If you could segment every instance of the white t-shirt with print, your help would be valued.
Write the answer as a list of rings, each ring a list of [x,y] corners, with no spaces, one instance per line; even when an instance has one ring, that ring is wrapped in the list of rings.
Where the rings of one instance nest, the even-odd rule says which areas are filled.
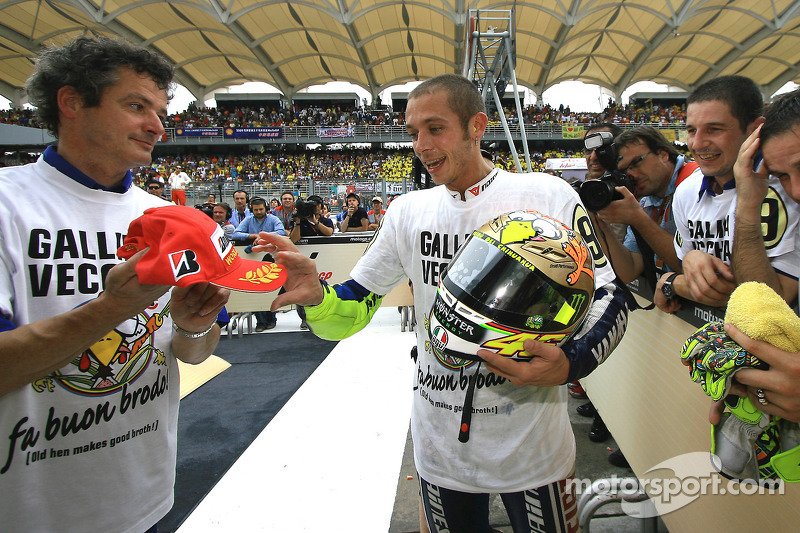
[[[733,249],[737,189],[733,188],[724,190],[721,194],[713,195],[706,193],[698,197],[704,178],[702,172],[695,172],[683,181],[676,190],[673,199],[673,211],[676,228],[674,243],[678,259],[682,260],[692,250],[699,250],[719,258],[726,264],[731,264]],[[785,192],[778,179],[770,175],[768,192],[762,205],[763,223],[766,232],[765,243],[767,254],[772,260],[772,265],[777,271],[796,279],[800,276],[800,255],[795,245],[800,217],[800,208]]]
[[[0,434],[5,444],[0,448],[0,531],[81,532],[92,531],[141,533],[162,518],[172,506],[175,472],[179,379],[176,361],[170,350],[171,330],[167,293],[141,314],[121,324],[69,365],[0,397]],[[108,269],[121,261],[115,256],[131,221],[148,208],[169,205],[163,200],[134,187],[122,194],[90,189],[65,176],[41,158],[35,164],[0,169],[0,312],[18,327],[69,311],[97,297],[102,289],[102,279]]]
[[[443,186],[404,195],[392,202],[372,243],[351,273],[353,279],[376,294],[385,294],[408,277],[412,280],[418,319],[416,328],[418,356],[414,379],[412,426],[416,466],[421,476],[430,483],[465,492],[513,492],[537,487],[568,477],[574,470],[575,444],[567,411],[566,387],[517,386],[481,367],[475,390],[470,438],[466,443],[458,442],[458,436],[468,378],[475,372],[475,367],[451,369],[440,362],[431,349],[423,315],[427,315],[433,304],[440,276],[458,248],[474,230],[499,214],[520,209],[534,209],[551,216],[574,228],[576,212],[578,197],[569,185],[561,179],[543,173],[515,174],[496,169],[468,191],[466,202]],[[615,276],[603,255],[604,264],[595,270],[596,287],[610,283]]]

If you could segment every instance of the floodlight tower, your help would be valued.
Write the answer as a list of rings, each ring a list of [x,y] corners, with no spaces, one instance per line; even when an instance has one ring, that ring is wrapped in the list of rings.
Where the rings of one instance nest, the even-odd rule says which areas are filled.
[[[463,75],[474,82],[481,92],[488,110],[497,109],[518,172],[522,172],[518,154],[502,107],[501,98],[509,82],[512,84],[521,139],[528,171],[532,170],[521,105],[515,73],[515,29],[514,22],[515,10],[478,10],[469,10],[470,24],[463,71]]]

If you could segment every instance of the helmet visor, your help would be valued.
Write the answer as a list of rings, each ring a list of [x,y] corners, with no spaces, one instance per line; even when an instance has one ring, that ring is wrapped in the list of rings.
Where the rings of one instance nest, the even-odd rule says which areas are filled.
[[[581,320],[584,314],[580,310],[590,296],[583,290],[571,289],[555,283],[519,254],[483,233],[476,231],[458,252],[450,264],[442,283],[458,300],[475,311],[497,322],[520,329],[554,331],[569,328]]]

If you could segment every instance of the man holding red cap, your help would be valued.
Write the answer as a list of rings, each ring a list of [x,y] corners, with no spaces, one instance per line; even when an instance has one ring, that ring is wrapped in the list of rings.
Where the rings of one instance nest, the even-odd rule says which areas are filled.
[[[153,260],[152,249],[138,251],[125,263],[115,256],[130,223],[150,207],[165,206],[163,201],[132,185],[131,168],[150,164],[153,147],[162,135],[173,68],[158,55],[123,41],[102,37],[80,37],[62,46],[44,49],[25,88],[41,120],[58,139],[34,164],[0,169],[0,427],[5,444],[0,452],[0,529],[19,531],[66,531],[150,532],[172,506],[175,477],[177,418],[180,388],[177,359],[196,364],[209,357],[220,339],[215,319],[229,297],[227,290],[203,281],[169,290],[172,283],[149,284],[139,276],[138,263]],[[51,210],[52,199],[58,197],[61,209]]]

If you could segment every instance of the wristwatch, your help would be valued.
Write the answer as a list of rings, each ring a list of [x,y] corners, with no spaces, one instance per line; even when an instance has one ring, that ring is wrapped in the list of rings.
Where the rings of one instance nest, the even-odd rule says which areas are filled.
[[[672,272],[665,280],[661,288],[663,294],[668,300],[676,296],[675,289],[673,285],[674,279],[678,276],[678,272]]]

